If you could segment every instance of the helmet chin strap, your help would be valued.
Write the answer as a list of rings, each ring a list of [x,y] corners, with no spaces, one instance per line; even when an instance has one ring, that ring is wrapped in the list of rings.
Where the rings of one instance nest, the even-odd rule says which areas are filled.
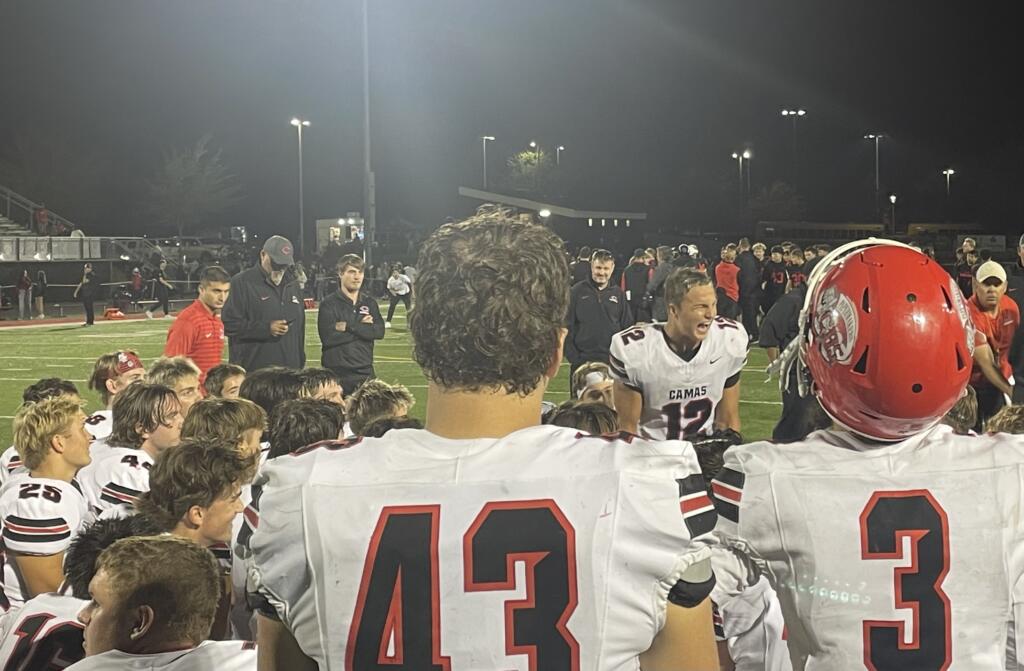
[[[842,263],[847,257],[865,248],[883,245],[915,249],[909,245],[893,240],[878,238],[868,238],[847,243],[836,248],[816,264],[807,280],[807,288],[803,306],[798,316],[798,334],[787,346],[780,355],[767,369],[769,380],[775,374],[779,375],[780,390],[790,392],[790,376],[795,366],[798,395],[805,397],[811,393],[813,386],[813,381],[803,359],[802,353],[804,344],[808,346],[812,344],[807,332],[808,322],[816,286],[830,269]]]

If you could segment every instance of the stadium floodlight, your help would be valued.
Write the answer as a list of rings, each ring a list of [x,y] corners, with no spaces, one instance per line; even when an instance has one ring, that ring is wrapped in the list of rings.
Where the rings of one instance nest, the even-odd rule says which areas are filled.
[[[486,191],[488,187],[487,164],[487,142],[496,140],[495,136],[485,135],[480,138],[482,142],[483,164],[483,187]]]
[[[353,225],[355,223],[355,219],[353,218],[348,218],[347,222],[349,225]]]
[[[306,127],[310,127],[310,122],[307,120],[301,120],[297,118],[292,118],[290,122],[291,125],[297,127],[301,126]]]
[[[538,146],[536,141],[531,140],[528,145],[532,148],[537,148],[537,146]]]
[[[538,211],[539,216],[545,219],[549,218],[551,216],[551,212],[548,208],[544,208]]]
[[[890,202],[893,204],[895,204],[897,200],[897,198],[896,194],[891,194],[889,197]]]
[[[744,159],[749,160],[752,158],[752,152],[748,149],[744,151],[742,155]]]
[[[560,153],[566,150],[564,145],[560,145],[556,147],[556,166],[560,165]]]

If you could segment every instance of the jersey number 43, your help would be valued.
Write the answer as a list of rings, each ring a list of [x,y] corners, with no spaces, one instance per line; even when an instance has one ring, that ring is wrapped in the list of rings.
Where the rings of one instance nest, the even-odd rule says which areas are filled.
[[[521,560],[526,568],[525,599],[505,601],[505,654],[528,656],[530,669],[549,671],[573,671],[579,668],[579,644],[566,626],[577,605],[575,530],[552,499],[486,503],[462,537],[464,592],[516,591],[515,564]],[[452,662],[442,651],[440,613],[438,536],[440,505],[384,507],[370,542],[347,644],[345,667],[347,671],[382,671],[400,668],[427,671],[449,671]]]

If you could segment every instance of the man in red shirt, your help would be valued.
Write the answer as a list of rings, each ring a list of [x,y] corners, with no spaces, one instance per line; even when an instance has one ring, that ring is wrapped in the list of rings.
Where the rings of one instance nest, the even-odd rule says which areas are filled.
[[[737,245],[729,244],[722,248],[721,257],[721,262],[715,266],[715,284],[719,291],[718,300],[718,313],[731,319],[737,318],[739,311],[738,305],[740,297],[738,280],[739,268],[735,262],[737,255]]]
[[[230,275],[220,266],[209,266],[201,273],[198,297],[192,304],[180,312],[169,330],[166,344],[163,353],[165,357],[182,356],[190,358],[201,371],[200,382],[204,382],[207,372],[213,367],[221,362],[224,348],[224,327],[219,315],[228,297],[230,286]]]
[[[974,326],[977,332],[974,362],[970,384],[976,389],[978,401],[978,423],[975,428],[981,431],[985,421],[999,410],[1013,394],[1012,369],[1007,355],[1015,333],[1020,323],[1020,312],[1015,302],[1006,295],[1007,275],[1002,266],[994,261],[987,261],[976,268],[974,275],[974,294],[967,303]]]

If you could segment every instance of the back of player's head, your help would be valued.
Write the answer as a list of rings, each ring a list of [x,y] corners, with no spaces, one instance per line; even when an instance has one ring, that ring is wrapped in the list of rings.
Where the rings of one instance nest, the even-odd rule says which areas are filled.
[[[301,378],[298,371],[278,366],[261,369],[248,373],[240,388],[240,397],[248,399],[260,406],[269,416],[276,405],[284,401],[298,398],[302,385]]]
[[[267,423],[266,413],[258,405],[246,399],[205,398],[195,403],[184,420],[181,431],[181,439],[211,439],[237,445],[243,438],[245,433],[252,430],[264,431]]]
[[[414,343],[414,357],[428,378],[442,388],[472,391],[503,389],[506,393],[525,395],[534,391],[559,357],[561,335],[568,306],[569,275],[561,240],[547,228],[515,219],[505,210],[489,207],[463,222],[441,226],[422,246],[418,263],[417,302],[410,315],[409,325]]]
[[[656,248],[656,256],[658,263],[663,263],[667,262],[672,259],[673,249],[668,246],[663,245]]]
[[[69,432],[82,410],[82,402],[77,398],[66,396],[55,396],[33,403],[23,404],[16,413],[13,423],[13,432],[14,446],[27,470],[33,470],[39,467],[50,453],[53,437]]]
[[[204,383],[204,387],[208,395],[214,397],[220,397],[224,396],[224,384],[230,378],[240,376],[244,378],[246,374],[245,369],[239,365],[228,363],[222,363],[215,366],[208,371]]]
[[[267,458],[275,458],[311,444],[327,440],[335,440],[341,437],[346,420],[345,410],[339,405],[326,400],[309,398],[287,400],[277,406],[271,416],[269,441],[271,447]]]
[[[145,441],[144,434],[153,432],[161,425],[170,425],[170,414],[180,408],[180,403],[173,389],[163,385],[139,382],[131,385],[115,397],[112,407],[112,428],[108,443],[112,446],[130,447],[139,448]]]
[[[220,574],[216,561],[208,550],[188,540],[169,535],[132,537],[119,540],[102,552],[97,562],[97,575],[105,574],[114,611],[124,614],[146,608],[153,616],[139,626],[135,617],[105,618],[103,623],[112,627],[122,626],[131,631],[117,632],[108,638],[115,640],[125,638],[148,651],[167,651],[167,645],[194,647],[208,637],[214,620],[220,593]],[[89,624],[85,640],[90,641]],[[90,654],[103,652],[90,649]]]
[[[569,400],[560,405],[546,418],[546,423],[558,426],[575,428],[588,433],[599,435],[617,433],[620,429],[616,411],[603,403],[591,402],[580,402]]]
[[[592,250],[590,246],[582,246],[579,250],[578,258],[582,260],[589,260],[592,254]]]
[[[405,416],[398,417],[394,416],[381,417],[369,423],[364,429],[361,435],[365,437],[380,437],[394,429],[422,429],[423,425],[421,421],[413,417]]]
[[[336,270],[339,274],[343,273],[350,267],[360,270],[364,270],[365,266],[365,261],[361,256],[353,254],[347,254],[340,257],[336,265]]]
[[[214,501],[227,495],[231,490],[252,479],[257,465],[257,456],[243,456],[233,443],[206,439],[184,441],[176,448],[161,455],[149,472],[149,489],[136,502],[137,510],[166,532],[170,532],[186,515],[193,506],[209,508]]]
[[[801,330],[801,355],[815,382],[814,388],[824,410],[838,423],[867,438],[885,441],[903,440],[937,424],[959,399],[971,373],[973,328],[965,301],[944,269],[930,258],[900,243],[860,241],[839,247],[813,269]]]
[[[122,518],[101,519],[86,527],[78,533],[71,542],[64,559],[64,570],[65,580],[75,598],[89,600],[89,584],[95,574],[97,559],[104,550],[118,540],[124,538],[157,534],[163,531],[144,516],[132,515]]]
[[[145,370],[137,353],[132,350],[121,350],[101,355],[96,361],[88,382],[88,388],[98,392],[104,405],[109,404],[112,393],[107,383],[110,380],[115,380],[128,371],[137,369]]]
[[[362,435],[366,427],[373,421],[382,417],[405,415],[414,405],[415,399],[405,386],[398,384],[393,385],[376,378],[367,380],[351,394],[348,404],[348,417],[351,428],[355,435]]]
[[[1010,405],[1002,408],[986,422],[985,429],[988,433],[1024,434],[1024,406],[1020,405]]]
[[[668,276],[665,281],[665,300],[667,305],[680,305],[687,294],[694,287],[712,284],[711,278],[705,273],[689,268],[675,268]]]
[[[58,378],[44,378],[25,388],[23,392],[22,399],[24,403],[34,402],[38,402],[44,399],[56,396],[64,395],[71,396],[79,396],[79,392],[75,384],[69,380]]]
[[[230,283],[231,277],[221,266],[213,265],[204,268],[200,275],[199,284],[202,287],[208,287],[212,284],[219,283]]]
[[[964,394],[944,416],[941,423],[948,425],[958,434],[967,435],[971,432],[977,423],[978,413],[978,405],[976,392],[972,386],[968,385],[965,389]]]
[[[173,357],[162,357],[153,362],[147,371],[146,381],[152,384],[158,384],[173,388],[182,380],[189,377],[200,377],[200,370],[192,360],[183,356],[175,356]]]

